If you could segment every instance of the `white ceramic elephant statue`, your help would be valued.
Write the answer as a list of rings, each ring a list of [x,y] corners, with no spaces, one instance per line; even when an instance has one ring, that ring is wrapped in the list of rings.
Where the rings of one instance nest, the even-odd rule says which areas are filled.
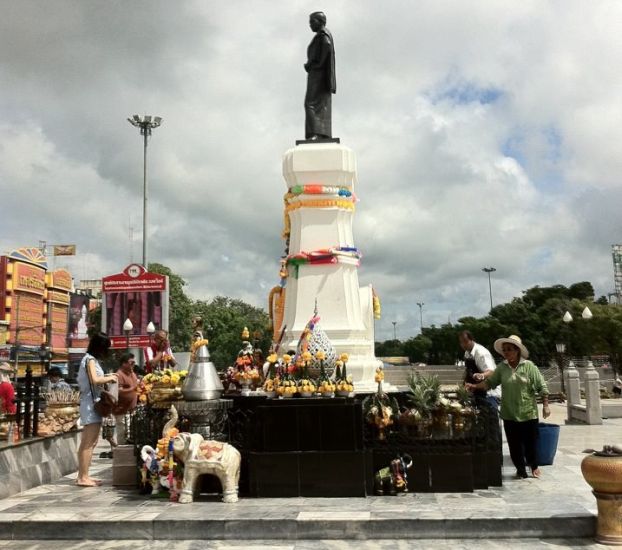
[[[200,434],[180,433],[173,440],[174,455],[184,463],[184,474],[181,493],[179,499],[179,503],[189,503],[193,501],[196,484],[201,474],[208,474],[215,475],[220,480],[223,491],[223,502],[228,503],[238,502],[238,484],[239,480],[241,455],[237,449],[229,444],[212,440],[204,440]]]

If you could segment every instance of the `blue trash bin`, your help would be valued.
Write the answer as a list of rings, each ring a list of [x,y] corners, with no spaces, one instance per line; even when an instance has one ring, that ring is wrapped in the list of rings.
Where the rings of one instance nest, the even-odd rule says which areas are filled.
[[[539,431],[539,435],[536,447],[536,458],[538,465],[552,465],[557,449],[560,430],[560,426],[556,424],[539,423],[538,427]]]

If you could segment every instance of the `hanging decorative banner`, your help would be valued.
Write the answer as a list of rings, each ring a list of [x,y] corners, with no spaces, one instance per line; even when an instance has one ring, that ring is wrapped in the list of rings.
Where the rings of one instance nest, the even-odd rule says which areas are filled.
[[[343,197],[348,197],[352,196],[352,191],[346,187],[330,186],[326,186],[318,184],[309,184],[305,185],[298,185],[294,186],[289,189],[289,194],[293,195],[310,194],[337,195]]]
[[[324,249],[311,252],[301,252],[297,254],[289,255],[286,260],[287,264],[294,266],[296,279],[298,276],[298,268],[302,265],[322,265],[339,263],[341,259],[349,258],[355,260],[358,267],[363,254],[355,247],[336,247],[334,248]]]
[[[381,319],[381,304],[380,299],[378,295],[375,290],[375,289],[372,288],[373,306],[373,310],[374,318],[377,320]]]
[[[288,212],[302,208],[339,208],[349,210],[355,210],[355,204],[353,200],[339,199],[319,199],[317,200],[308,200],[292,202],[287,205],[286,210]]]

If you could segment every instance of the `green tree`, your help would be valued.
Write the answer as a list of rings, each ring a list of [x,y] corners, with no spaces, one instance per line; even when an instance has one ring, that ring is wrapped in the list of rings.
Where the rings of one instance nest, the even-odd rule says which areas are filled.
[[[401,357],[405,355],[404,347],[402,342],[398,339],[396,340],[387,340],[383,342],[375,342],[375,355],[378,357]]]
[[[169,277],[169,338],[173,351],[187,351],[190,345],[191,339],[193,307],[193,302],[185,293],[184,288],[187,283],[182,277],[174,273],[170,268],[158,263],[149,263],[149,272],[161,274]]]
[[[432,347],[432,340],[428,337],[420,334],[415,337],[409,339],[403,344],[404,352],[408,357],[411,363],[421,362],[428,363],[428,355]]]
[[[209,346],[212,360],[218,369],[223,369],[232,364],[241,348],[241,334],[245,326],[248,328],[251,335],[251,340],[255,340],[252,334],[257,333],[257,344],[262,350],[265,355],[271,345],[271,328],[268,314],[262,309],[250,305],[240,300],[222,296],[218,296],[209,302],[200,300],[194,303],[192,309],[193,314],[202,317],[204,327],[210,342]]]

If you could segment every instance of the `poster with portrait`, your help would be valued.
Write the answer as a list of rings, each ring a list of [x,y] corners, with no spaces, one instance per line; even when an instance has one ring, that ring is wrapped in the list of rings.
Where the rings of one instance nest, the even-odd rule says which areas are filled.
[[[89,339],[88,334],[89,313],[96,307],[96,301],[93,297],[83,294],[70,294],[70,301],[68,327],[68,335],[69,343],[71,348],[87,348]]]

